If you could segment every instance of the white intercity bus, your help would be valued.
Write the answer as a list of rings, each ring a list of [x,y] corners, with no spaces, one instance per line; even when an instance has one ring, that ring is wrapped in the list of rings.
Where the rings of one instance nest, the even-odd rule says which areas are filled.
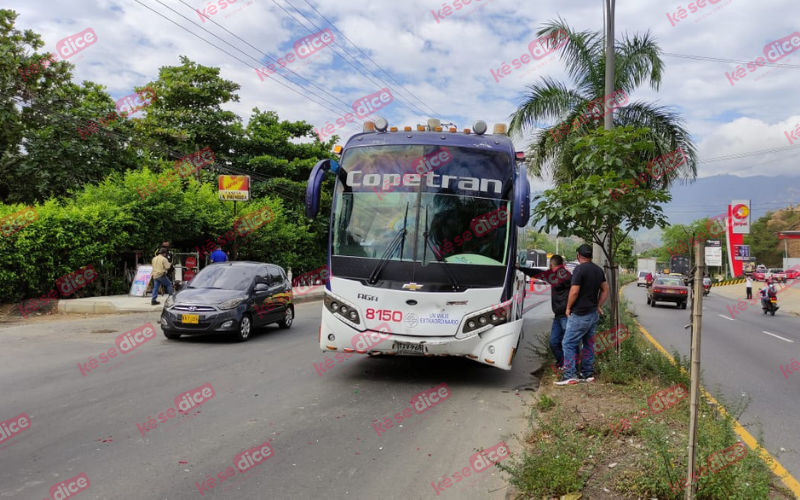
[[[325,287],[319,342],[321,350],[378,355],[460,356],[509,371],[521,340],[525,277],[518,267],[517,243],[528,222],[530,210],[530,188],[523,163],[525,155],[516,152],[503,124],[498,124],[491,135],[485,122],[477,121],[471,129],[442,128],[438,119],[428,120],[428,125],[399,131],[382,118],[364,124],[364,132],[352,136],[343,147],[335,146],[339,161],[322,160],[313,168],[306,191],[306,214],[313,219],[319,212],[321,186],[327,172],[335,177],[328,250],[330,277]],[[365,347],[364,337],[376,340]]]

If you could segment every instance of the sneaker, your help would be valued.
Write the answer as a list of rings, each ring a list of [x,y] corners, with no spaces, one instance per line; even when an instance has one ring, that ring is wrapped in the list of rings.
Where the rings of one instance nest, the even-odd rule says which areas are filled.
[[[579,379],[580,381],[586,383],[593,382],[596,380],[595,379],[592,375],[586,376],[582,375],[579,375]]]
[[[151,305],[160,305],[160,302],[158,301],[151,301]]]
[[[563,378],[560,380],[555,382],[555,385],[559,386],[570,385],[574,385],[579,384],[579,380],[575,378]]]

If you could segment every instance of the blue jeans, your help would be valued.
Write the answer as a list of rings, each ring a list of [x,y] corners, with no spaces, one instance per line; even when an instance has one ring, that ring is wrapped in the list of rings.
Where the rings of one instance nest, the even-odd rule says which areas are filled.
[[[549,341],[551,349],[556,359],[556,367],[559,368],[563,366],[564,354],[562,348],[562,344],[567,325],[567,318],[565,315],[564,317],[554,318],[552,323],[550,340]]]
[[[153,278],[153,286],[152,297],[151,302],[155,302],[158,298],[158,294],[159,286],[164,286],[167,290],[168,295],[172,295],[173,291],[172,287],[172,283],[166,274],[164,276],[157,278]]]
[[[594,349],[594,337],[599,318],[597,310],[582,316],[573,313],[568,319],[566,330],[563,341],[564,369],[564,378],[576,378],[577,372],[575,365],[579,346],[583,343],[583,348],[581,354],[581,374],[586,377],[593,375]]]

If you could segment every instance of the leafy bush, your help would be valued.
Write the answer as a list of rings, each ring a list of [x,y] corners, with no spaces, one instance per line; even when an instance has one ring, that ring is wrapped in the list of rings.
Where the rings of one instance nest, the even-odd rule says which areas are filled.
[[[237,239],[239,260],[269,261],[293,269],[295,274],[322,266],[325,261],[325,246],[320,244],[320,231],[326,231],[325,221],[311,221],[287,211],[282,201],[268,196],[246,203],[239,203],[240,211],[235,218],[230,204],[221,202],[213,186],[208,183],[201,184],[192,179],[179,179],[159,186],[158,176],[146,168],[140,172],[129,172],[124,175],[114,174],[98,185],[87,185],[71,199],[62,201],[50,200],[35,207],[39,218],[15,234],[0,239],[0,302],[17,302],[25,298],[39,297],[54,289],[59,277],[91,264],[100,276],[97,280],[69,297],[126,293],[127,287],[122,271],[125,261],[132,268],[134,251],[140,251],[145,262],[149,263],[156,247],[164,240],[170,240],[177,251],[192,251],[232,230],[234,219],[268,205],[276,218],[257,230],[247,240]],[[0,205],[0,217],[19,211],[24,205]],[[159,187],[151,194],[142,196],[151,183]]]

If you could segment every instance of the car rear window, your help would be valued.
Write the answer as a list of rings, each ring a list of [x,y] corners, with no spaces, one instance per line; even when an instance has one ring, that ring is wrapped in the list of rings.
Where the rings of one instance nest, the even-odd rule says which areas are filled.
[[[649,273],[646,271],[640,271],[639,273],[639,277],[646,277]]]
[[[661,279],[657,280],[656,284],[666,286],[683,286],[683,284],[680,280],[674,279]]]

